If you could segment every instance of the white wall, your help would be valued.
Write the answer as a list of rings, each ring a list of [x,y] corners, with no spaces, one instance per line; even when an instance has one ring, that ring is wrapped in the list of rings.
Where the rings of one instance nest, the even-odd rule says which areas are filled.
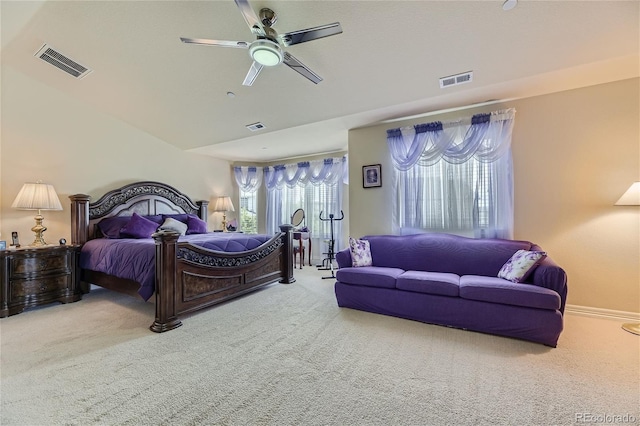
[[[32,79],[10,68],[2,67],[1,121],[2,131],[0,149],[0,225],[1,239],[10,240],[11,231],[18,231],[23,245],[33,242],[34,211],[17,211],[10,207],[23,183],[41,180],[55,186],[65,211],[43,212],[44,224],[48,229],[44,235],[47,243],[55,243],[62,237],[70,240],[70,210],[69,195],[78,193],[91,194],[93,201],[109,190],[125,184],[143,180],[159,181],[168,184],[198,200],[208,200],[213,204],[217,195],[233,194],[231,167],[228,162],[205,156],[187,153],[123,122],[101,113],[59,91]],[[213,207],[210,203],[209,229],[218,229],[221,213],[212,213]],[[232,219],[236,214],[230,213],[227,218]]]
[[[626,80],[451,113],[351,130],[349,134],[350,180],[350,233],[355,237],[371,234],[391,233],[391,201],[393,194],[390,159],[386,143],[386,129],[440,120],[447,121],[477,113],[512,107],[517,109],[513,137],[513,146],[515,198],[515,238],[532,241],[542,246],[567,272],[569,281],[568,304],[640,313],[640,208],[613,206],[616,201],[632,182],[640,180],[640,78]],[[362,165],[382,163],[383,188],[362,189]]]

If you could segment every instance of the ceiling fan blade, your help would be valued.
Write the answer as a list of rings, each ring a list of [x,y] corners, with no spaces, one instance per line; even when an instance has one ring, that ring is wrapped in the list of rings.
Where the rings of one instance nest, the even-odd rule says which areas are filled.
[[[233,41],[215,40],[205,39],[185,38],[181,37],[181,42],[185,43],[216,46],[238,48],[248,48],[250,43],[242,41]]]
[[[342,33],[342,29],[339,22],[325,25],[286,33],[279,35],[280,40],[284,46],[289,46],[330,36]]]
[[[285,52],[283,62],[284,63],[291,68],[317,85],[323,79],[315,73],[296,58],[287,52]]]
[[[263,65],[260,64],[255,61],[254,61],[251,66],[242,84],[246,86],[252,86],[256,78],[263,68]]]
[[[240,11],[253,34],[258,35],[264,36],[265,32],[264,28],[261,22],[258,18],[255,12],[247,0],[235,0],[235,2]]]

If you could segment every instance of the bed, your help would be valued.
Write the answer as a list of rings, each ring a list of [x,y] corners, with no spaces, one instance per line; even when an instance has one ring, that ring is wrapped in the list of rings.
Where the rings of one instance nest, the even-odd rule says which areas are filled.
[[[151,249],[151,260],[147,262],[146,279],[97,269],[90,260],[92,246],[117,245],[123,249],[130,244],[124,239],[107,241],[99,224],[107,218],[111,221],[128,220],[135,216],[167,218],[195,217],[206,223],[208,214],[208,201],[193,201],[186,195],[168,185],[158,182],[146,181],[126,185],[108,192],[94,202],[90,202],[90,196],[82,194],[71,195],[71,243],[82,245],[80,260],[81,291],[88,293],[92,284],[145,299],[155,295],[155,319],[149,328],[156,333],[165,332],[183,325],[178,316],[195,312],[276,282],[287,284],[293,283],[292,225],[281,225],[281,233],[271,236],[252,236],[236,233],[211,232],[203,234],[181,236],[178,232],[167,230],[154,231],[150,238],[131,239],[130,242],[140,250],[134,255],[127,251],[124,259],[143,259]],[[236,247],[232,252],[224,251],[230,246]],[[242,248],[237,244],[250,244]],[[252,240],[251,244],[241,242]]]

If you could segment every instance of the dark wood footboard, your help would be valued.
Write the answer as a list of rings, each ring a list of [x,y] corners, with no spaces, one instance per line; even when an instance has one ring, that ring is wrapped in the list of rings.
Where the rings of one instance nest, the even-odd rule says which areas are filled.
[[[181,326],[179,315],[194,312],[239,296],[277,281],[288,284],[294,282],[292,271],[292,225],[281,225],[282,232],[263,245],[253,250],[239,253],[226,253],[213,251],[187,243],[178,243],[178,233],[170,232],[157,232],[153,237],[156,242],[156,318],[150,329],[155,332],[165,332]]]

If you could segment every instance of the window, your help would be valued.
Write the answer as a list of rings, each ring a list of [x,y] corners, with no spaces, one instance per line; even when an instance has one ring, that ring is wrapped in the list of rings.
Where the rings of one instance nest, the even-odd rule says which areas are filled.
[[[511,151],[510,144],[515,110],[506,110],[472,116],[471,123],[463,124],[463,120],[445,124],[438,122],[417,125],[412,128],[392,129],[386,132],[394,166],[394,184],[397,189],[393,208],[394,214],[393,223],[395,231],[402,234],[426,231],[451,233],[482,238],[513,238],[513,181]]]
[[[305,211],[305,225],[309,228],[312,244],[312,258],[319,259],[327,252],[328,242],[331,238],[331,221],[319,219],[322,211],[322,219],[329,219],[329,215],[333,214],[336,219],[341,218],[343,182],[343,172],[346,158],[342,157],[290,164],[265,168],[265,179],[267,190],[266,217],[267,221],[266,225],[267,233],[279,232],[279,224],[291,223],[291,216],[296,209],[301,208]],[[338,251],[340,247],[341,221],[334,221],[334,250]]]
[[[257,198],[257,191],[249,192],[240,189],[240,229],[245,233],[255,234],[258,233]]]
[[[310,232],[312,241],[312,258],[318,259],[327,252],[328,242],[331,238],[331,225],[330,220],[320,220],[321,212],[323,219],[329,219],[329,215],[333,213],[335,220],[340,218],[342,190],[342,182],[332,186],[326,184],[314,185],[308,182],[305,186],[297,185],[292,188],[285,186],[280,189],[276,189],[270,192],[270,203],[277,206],[277,217],[274,224],[290,223],[293,212],[301,207],[305,212],[305,222],[300,226],[307,226]],[[334,250],[339,251],[341,230],[341,222],[334,220],[334,237],[335,243]]]
[[[399,228],[409,231],[416,228],[435,232],[446,232],[470,236],[487,236],[489,230],[495,227],[493,206],[500,195],[493,191],[501,180],[500,175],[509,172],[509,164],[483,163],[473,159],[461,164],[451,164],[441,159],[432,166],[417,166],[401,174],[399,180],[398,203],[400,207]]]
[[[240,212],[239,229],[246,233],[258,233],[258,228],[257,189],[261,186],[262,178],[261,180],[262,172],[258,172],[258,168],[254,166],[235,166],[233,169],[236,182],[239,188],[240,198]]]

